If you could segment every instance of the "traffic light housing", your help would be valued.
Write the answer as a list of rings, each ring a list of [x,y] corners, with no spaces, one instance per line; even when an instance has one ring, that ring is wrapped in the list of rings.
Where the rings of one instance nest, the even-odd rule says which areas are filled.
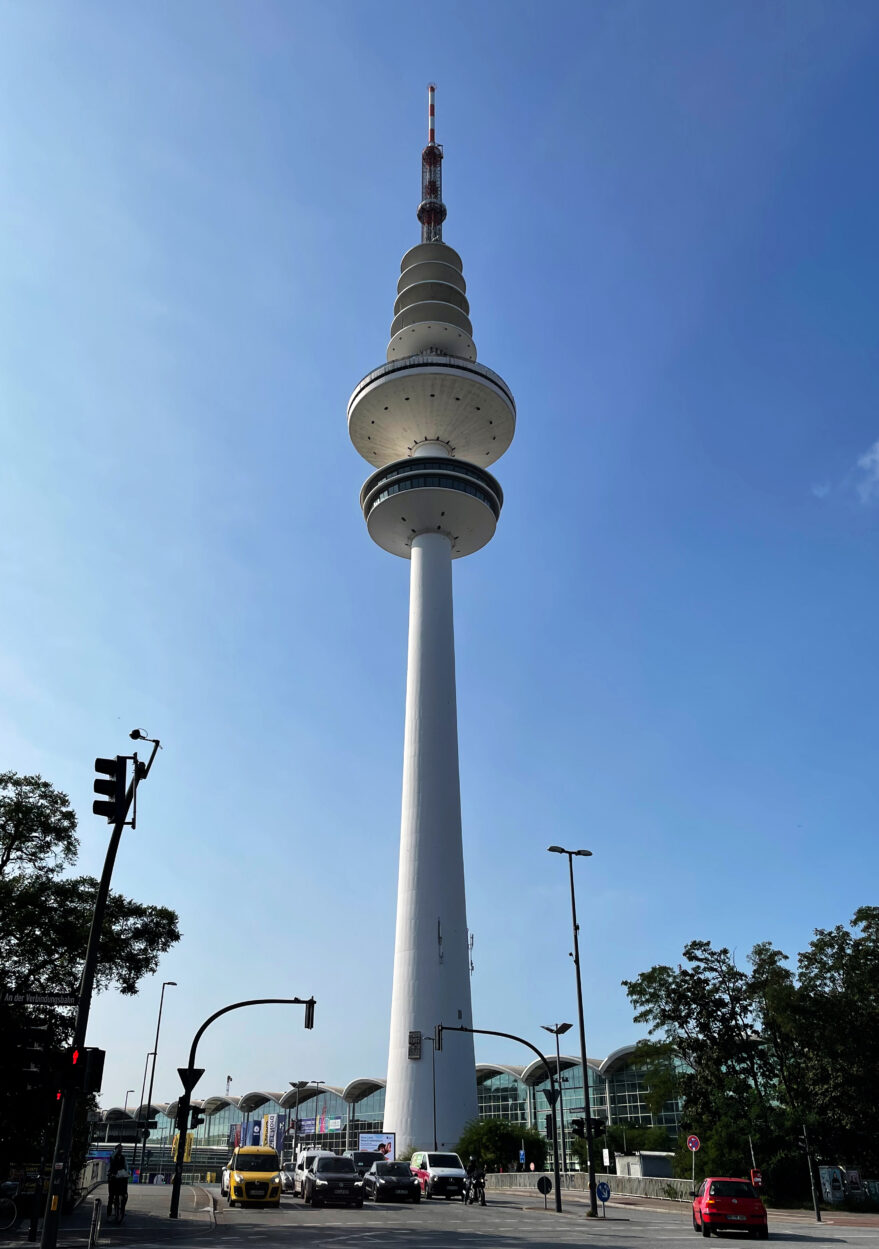
[[[305,1010],[304,1025],[305,1029],[310,1030],[314,1028],[315,999],[312,997],[305,1002]]]
[[[545,1126],[546,1136],[548,1140],[554,1140],[554,1117],[551,1113],[547,1113],[545,1117]]]
[[[571,1119],[571,1124],[572,1136],[575,1138],[585,1138],[585,1119],[581,1117]]]
[[[193,1132],[204,1123],[204,1114],[203,1109],[192,1105],[191,1109],[190,1128]]]
[[[97,778],[94,782],[94,793],[106,796],[104,800],[93,801],[93,814],[106,817],[109,823],[115,824],[125,821],[126,812],[127,770],[127,756],[117,756],[113,759],[95,758],[95,772],[106,775],[108,779]]]
[[[77,1047],[69,1051],[66,1086],[73,1090],[86,1093],[100,1092],[106,1051],[93,1047]]]
[[[604,1120],[600,1118],[590,1118],[590,1122],[591,1134],[593,1138],[603,1135],[606,1130],[606,1124]]]
[[[441,1052],[443,1047],[443,1024],[436,1024],[434,1031],[434,1048],[435,1052]]]

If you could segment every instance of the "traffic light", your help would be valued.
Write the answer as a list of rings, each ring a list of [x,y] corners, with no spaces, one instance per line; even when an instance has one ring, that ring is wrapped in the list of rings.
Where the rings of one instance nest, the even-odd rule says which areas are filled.
[[[604,1120],[600,1118],[591,1118],[590,1123],[591,1133],[594,1138],[604,1134],[606,1129],[606,1125]]]
[[[191,1106],[191,1113],[190,1128],[194,1131],[204,1123],[204,1114],[203,1109],[196,1106]]]
[[[105,1055],[105,1051],[92,1047],[77,1047],[70,1051],[67,1067],[67,1087],[85,1093],[99,1092],[101,1088]]]
[[[126,815],[127,757],[116,755],[115,759],[95,758],[95,771],[100,774],[105,774],[109,779],[95,779],[93,788],[95,793],[105,795],[110,801],[93,801],[93,814],[106,817],[109,823],[115,824],[124,821]]]
[[[554,1140],[554,1117],[551,1113],[547,1113],[545,1119],[545,1129],[547,1140]]]
[[[581,1117],[571,1119],[571,1124],[572,1136],[576,1138],[585,1138],[585,1119]]]
[[[309,1030],[314,1028],[315,998],[309,998],[305,1004],[305,1010],[304,1027]]]
[[[434,1048],[435,1052],[441,1052],[443,1047],[443,1024],[436,1024],[434,1031]]]

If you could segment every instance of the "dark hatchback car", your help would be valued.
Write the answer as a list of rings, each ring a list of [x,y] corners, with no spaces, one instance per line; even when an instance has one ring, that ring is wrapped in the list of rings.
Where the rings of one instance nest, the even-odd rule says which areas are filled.
[[[716,1234],[722,1230],[745,1232],[752,1238],[766,1239],[768,1235],[768,1224],[765,1206],[750,1182],[742,1178],[724,1177],[708,1177],[703,1182],[695,1196],[693,1204],[693,1230],[708,1238],[713,1230]]]
[[[408,1163],[404,1161],[396,1162],[383,1161],[374,1163],[364,1178],[364,1198],[371,1198],[377,1203],[381,1201],[404,1201],[419,1202],[421,1198],[420,1182],[412,1172]]]
[[[316,1157],[311,1167],[306,1174],[304,1198],[316,1208],[326,1204],[347,1204],[362,1208],[363,1202],[363,1181],[357,1173],[353,1160],[349,1158],[323,1154]]]

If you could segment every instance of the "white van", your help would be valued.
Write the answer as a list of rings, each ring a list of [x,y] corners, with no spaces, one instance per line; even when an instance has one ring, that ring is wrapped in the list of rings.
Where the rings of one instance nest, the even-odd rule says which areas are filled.
[[[410,1168],[419,1179],[423,1195],[427,1198],[442,1197],[448,1199],[460,1197],[463,1201],[465,1191],[466,1171],[457,1153],[438,1151],[417,1151],[413,1153],[410,1162]]]
[[[307,1172],[312,1166],[315,1159],[321,1156],[336,1157],[333,1151],[324,1150],[313,1146],[301,1148],[297,1156],[293,1182],[293,1195],[304,1199],[305,1193],[305,1180]]]

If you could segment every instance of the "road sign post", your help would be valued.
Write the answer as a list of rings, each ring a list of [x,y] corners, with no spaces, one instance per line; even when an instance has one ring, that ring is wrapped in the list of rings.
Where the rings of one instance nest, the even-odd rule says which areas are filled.
[[[597,1186],[596,1191],[597,1198],[602,1204],[602,1216],[606,1218],[606,1202],[610,1199],[611,1191],[609,1184],[605,1181],[601,1181]]]
[[[692,1186],[695,1190],[695,1154],[700,1148],[701,1143],[698,1136],[690,1135],[687,1139],[687,1148],[691,1151],[692,1157]]]

